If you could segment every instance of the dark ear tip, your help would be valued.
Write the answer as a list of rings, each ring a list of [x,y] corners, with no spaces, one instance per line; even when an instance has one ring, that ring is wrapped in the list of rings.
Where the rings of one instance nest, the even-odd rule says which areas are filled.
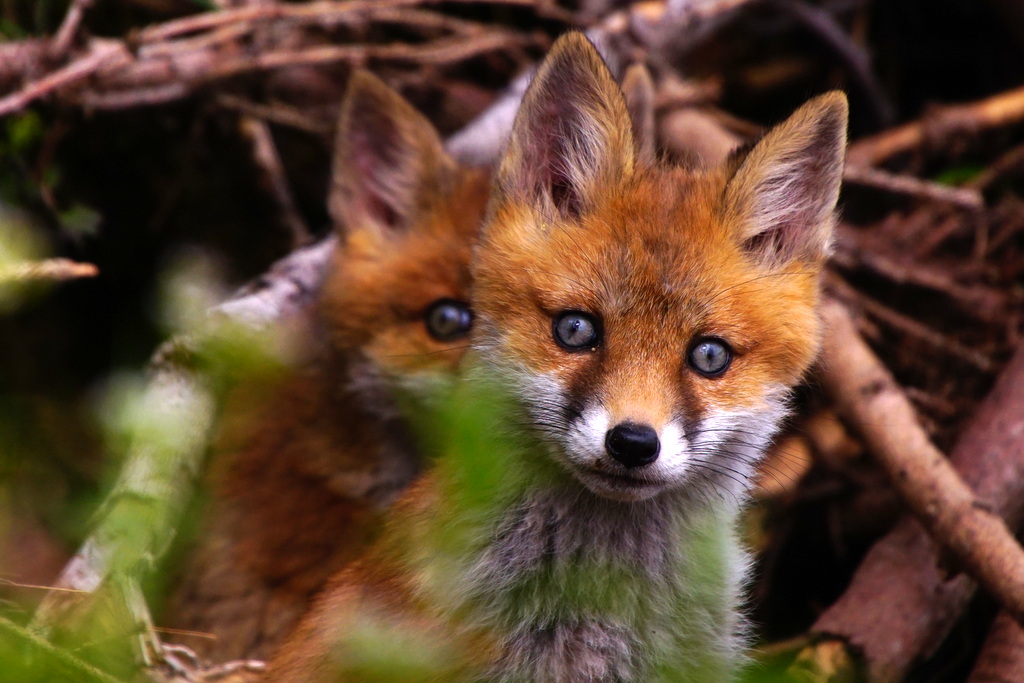
[[[393,90],[375,75],[364,69],[355,69],[349,78],[343,103],[350,108],[367,103],[385,102],[394,98],[395,94]]]
[[[588,69],[601,68],[607,71],[608,67],[595,45],[583,32],[573,30],[562,35],[556,40],[544,61],[551,67],[557,64],[564,64],[568,66],[587,65]]]
[[[549,54],[554,55],[565,51],[569,51],[581,49],[595,49],[592,42],[582,31],[576,30],[570,30],[558,37],[552,47]]]
[[[801,109],[829,124],[840,129],[845,134],[849,117],[849,105],[847,96],[843,91],[833,90],[815,97],[805,103]]]

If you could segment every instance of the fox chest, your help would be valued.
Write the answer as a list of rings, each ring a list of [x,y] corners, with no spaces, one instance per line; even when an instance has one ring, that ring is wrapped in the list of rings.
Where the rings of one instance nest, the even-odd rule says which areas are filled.
[[[510,509],[497,525],[491,542],[469,568],[467,599],[477,627],[486,630],[499,645],[494,680],[612,681],[641,680],[666,654],[685,644],[688,618],[709,612],[689,576],[698,558],[688,558],[685,527],[679,523],[680,511],[662,503],[628,506],[597,500],[555,496],[538,498]]]

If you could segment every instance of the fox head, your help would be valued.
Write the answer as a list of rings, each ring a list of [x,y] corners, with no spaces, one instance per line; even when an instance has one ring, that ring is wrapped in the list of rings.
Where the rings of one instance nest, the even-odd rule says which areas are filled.
[[[445,152],[435,128],[404,99],[367,71],[353,73],[339,118],[329,209],[338,234],[338,246],[320,297],[320,311],[334,347],[353,356],[360,355],[386,377],[408,383],[453,371],[467,345],[472,318],[468,303],[470,248],[482,218],[488,193],[486,173],[458,166]]]
[[[700,497],[744,490],[755,463],[785,412],[787,393],[811,364],[819,347],[818,278],[829,251],[844,156],[847,103],[841,92],[815,97],[745,153],[722,168],[695,170],[656,165],[639,147],[623,95],[596,51],[582,34],[572,32],[556,42],[527,91],[499,169],[474,263],[477,346],[484,360],[511,389],[535,433],[561,468],[595,494],[618,500],[643,500],[668,491],[689,491]]]

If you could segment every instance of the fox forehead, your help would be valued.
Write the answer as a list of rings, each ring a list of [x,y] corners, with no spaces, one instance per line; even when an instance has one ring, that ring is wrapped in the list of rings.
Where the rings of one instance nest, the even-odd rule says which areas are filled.
[[[732,226],[723,223],[719,203],[726,180],[724,172],[672,169],[640,172],[602,194],[599,201],[576,220],[553,221],[544,231],[535,230],[536,223],[548,221],[531,206],[509,204],[492,218],[504,227],[479,255],[476,273],[476,308],[489,329],[498,328],[522,365],[534,372],[549,374],[580,391],[591,391],[600,384],[630,383],[645,391],[670,376],[674,384],[688,377],[683,368],[689,344],[701,336],[724,338],[737,354],[729,379],[682,382],[703,384],[702,400],[738,404],[770,384],[793,384],[809,365],[817,348],[816,293],[817,264],[793,264],[767,272],[744,253]],[[597,316],[605,329],[602,347],[593,353],[568,353],[551,343],[551,319],[563,310],[581,310]]]

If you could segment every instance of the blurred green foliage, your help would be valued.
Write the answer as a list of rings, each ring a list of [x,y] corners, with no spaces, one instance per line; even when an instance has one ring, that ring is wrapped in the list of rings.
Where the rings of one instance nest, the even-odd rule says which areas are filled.
[[[960,186],[965,184],[978,177],[985,169],[985,167],[977,164],[970,164],[968,165],[959,165],[946,169],[935,177],[935,182],[945,185],[952,186]]]

